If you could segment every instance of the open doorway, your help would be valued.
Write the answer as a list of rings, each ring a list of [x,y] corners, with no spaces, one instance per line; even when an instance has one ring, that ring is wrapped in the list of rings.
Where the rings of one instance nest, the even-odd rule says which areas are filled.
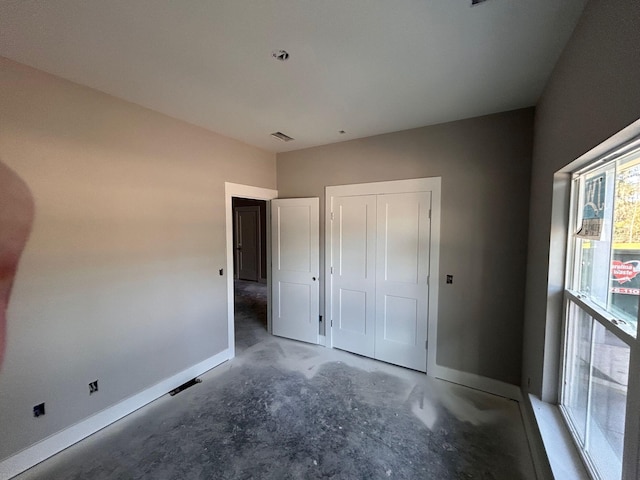
[[[233,237],[233,254],[234,332],[236,353],[240,353],[263,339],[268,334],[267,313],[268,309],[267,264],[267,202],[263,200],[233,196],[232,201]]]
[[[277,191],[265,188],[225,182],[225,203],[226,261],[227,305],[229,358],[233,358],[235,354],[236,343],[235,324],[235,296],[234,253],[235,249],[233,235],[234,229],[233,198],[239,198],[265,201],[266,239],[266,276],[267,329],[262,333],[265,335],[271,332],[271,307],[270,303],[271,279],[270,256],[270,219],[268,213],[270,209],[269,201],[278,197]],[[244,349],[252,341],[250,336],[248,342],[243,342]]]
[[[232,197],[233,221],[234,267],[234,279],[257,282],[267,284],[267,237],[266,230],[267,208],[266,201],[248,198]]]

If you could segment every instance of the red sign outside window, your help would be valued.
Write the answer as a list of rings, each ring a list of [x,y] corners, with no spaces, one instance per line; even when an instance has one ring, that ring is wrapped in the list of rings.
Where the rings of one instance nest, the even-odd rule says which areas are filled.
[[[622,286],[633,279],[640,274],[640,261],[636,260],[623,261],[613,260],[611,268],[611,276],[612,280],[611,293],[614,293],[630,295],[640,295],[640,288],[628,287],[624,287]]]

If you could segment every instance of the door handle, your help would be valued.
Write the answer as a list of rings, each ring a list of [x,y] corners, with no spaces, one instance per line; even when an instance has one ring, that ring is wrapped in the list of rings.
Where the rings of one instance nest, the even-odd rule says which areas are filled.
[[[312,280],[315,281],[316,281],[316,277],[312,277]]]

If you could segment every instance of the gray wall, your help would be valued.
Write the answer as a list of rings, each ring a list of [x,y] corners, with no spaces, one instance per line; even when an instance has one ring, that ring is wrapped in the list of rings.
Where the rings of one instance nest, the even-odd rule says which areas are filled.
[[[227,349],[227,282],[217,269],[226,268],[225,205],[225,181],[275,189],[275,155],[15,63],[0,57],[0,160],[25,181],[35,200],[35,217],[30,237],[21,258],[9,303],[7,350],[0,372],[0,460]],[[31,407],[46,401],[46,416],[34,419]],[[89,398],[88,383],[98,378],[101,390]],[[0,215],[0,230],[7,225]]]
[[[552,216],[552,200],[554,193],[554,173],[640,117],[640,3],[636,0],[592,0],[587,6],[582,17],[556,66],[552,76],[536,109],[534,150],[532,174],[530,227],[523,360],[523,384],[530,382],[530,391],[552,402],[557,388],[557,374],[560,339],[561,295],[563,287],[563,269],[562,240],[565,229],[563,212],[562,191],[556,195],[556,210]],[[547,373],[543,378],[543,369],[546,365]],[[560,246],[550,250],[550,244]]]
[[[533,108],[372,137],[277,155],[278,192],[281,197],[318,196],[323,207],[325,186],[437,176],[442,176],[442,206],[438,348],[438,364],[515,384],[520,382],[522,332],[531,152],[532,148]],[[444,285],[445,274],[454,274],[454,285]],[[320,253],[324,253],[324,235],[322,231]]]

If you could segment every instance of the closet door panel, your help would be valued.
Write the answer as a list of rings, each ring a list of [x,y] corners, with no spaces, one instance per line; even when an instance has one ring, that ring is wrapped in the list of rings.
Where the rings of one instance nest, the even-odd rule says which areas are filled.
[[[376,210],[376,197],[372,195],[336,197],[332,206],[333,216],[331,238],[331,249],[333,272],[331,279],[332,317],[333,324],[332,339],[334,347],[370,357],[374,357],[375,326]]]
[[[428,299],[430,228],[430,215],[431,197],[429,192],[381,195],[377,196],[377,244],[376,267],[376,315],[375,358],[384,361],[421,371],[426,371],[426,349],[428,318]]]

